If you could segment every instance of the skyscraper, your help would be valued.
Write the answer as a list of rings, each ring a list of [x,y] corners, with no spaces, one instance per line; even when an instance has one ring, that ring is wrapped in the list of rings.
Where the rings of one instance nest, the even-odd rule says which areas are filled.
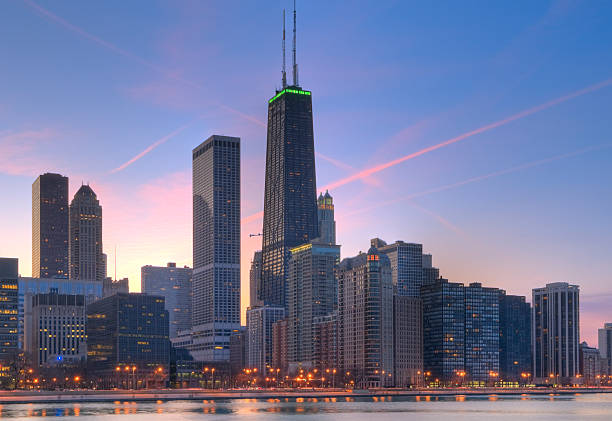
[[[250,283],[249,284],[250,289],[249,290],[250,301],[249,306],[254,307],[263,305],[263,303],[258,297],[258,292],[261,287],[262,271],[262,251],[255,251],[251,265],[249,276]]]
[[[392,273],[393,283],[397,296],[403,296],[420,297],[420,289],[423,283],[423,265],[422,260],[423,256],[421,244],[407,243],[400,241],[388,245],[382,240],[377,238],[371,240],[371,244],[378,248],[379,252],[388,256],[390,260]]]
[[[571,378],[579,373],[579,344],[580,340],[579,327],[579,286],[562,282],[548,284],[542,288],[532,289],[532,329],[533,375],[536,382],[562,383],[567,384],[572,382]]]
[[[88,185],[82,185],[75,195],[70,205],[69,212],[69,271],[70,279],[86,279],[103,281],[106,273],[106,264],[102,246],[102,209],[95,193]]]
[[[431,254],[423,254],[422,258],[423,272],[423,285],[433,284],[440,276],[439,268],[433,267],[432,256]]]
[[[177,268],[175,263],[168,263],[166,267],[158,267],[149,265],[141,267],[141,291],[147,294],[161,296],[165,297],[165,306],[169,313],[169,332],[170,338],[175,338],[178,332],[191,329],[192,284],[192,269],[188,267],[181,268]]]
[[[394,385],[397,387],[406,387],[412,385],[420,385],[422,377],[423,367],[423,320],[422,299],[415,297],[394,295],[393,309],[394,317],[393,332],[394,342],[393,346],[394,352]]]
[[[602,366],[605,374],[612,375],[612,323],[605,323],[603,328],[598,329],[598,348],[601,356],[603,360]]]
[[[247,366],[250,368],[256,368],[261,373],[266,373],[266,367],[273,365],[273,327],[275,323],[285,317],[285,308],[276,306],[259,306],[261,307],[248,308],[246,313],[247,323]]]
[[[5,365],[10,362],[14,361],[18,348],[18,258],[0,258],[0,363]],[[9,373],[0,369],[0,383],[5,385]]]
[[[531,374],[531,306],[526,301],[525,296],[506,295],[505,291],[501,291],[499,312],[500,314],[500,377],[505,380],[517,382],[523,379],[522,374]]]
[[[338,329],[339,337],[338,344],[339,362],[343,371],[351,373],[357,387],[381,387],[393,385],[393,288],[391,276],[391,265],[387,256],[379,252],[375,247],[371,247],[367,254],[362,253],[355,257],[342,260],[338,268]]]
[[[288,360],[291,366],[312,367],[315,363],[315,335],[313,322],[315,318],[331,314],[337,309],[337,284],[335,273],[340,257],[340,246],[324,243],[318,243],[319,240],[315,240],[310,243],[292,248],[288,271],[287,317],[288,321]]]
[[[288,262],[291,248],[304,244],[319,236],[316,187],[312,103],[311,92],[304,90],[299,86],[295,56],[295,29],[294,31],[293,68],[293,84],[287,87],[284,68],[282,89],[269,100],[264,205],[262,257],[262,287],[259,291],[259,298],[266,304],[286,307],[286,287]]]
[[[432,375],[425,378],[425,382],[432,382],[437,379],[444,384],[449,384],[458,380],[457,373],[465,369],[465,289],[463,284],[451,283],[444,279],[440,279],[432,284],[424,285],[421,290],[423,305],[424,364],[424,369]]]
[[[328,244],[336,244],[336,224],[334,218],[334,206],[332,197],[327,190],[324,196],[321,192],[317,201],[319,230],[319,241]]]
[[[37,178],[32,186],[32,276],[38,278],[68,277],[69,272],[68,267],[69,212],[68,203],[68,178],[59,174],[45,173]]]
[[[464,289],[465,293],[465,371],[471,384],[482,385],[499,379],[500,330],[499,317],[499,303],[500,289],[484,287],[479,283],[472,283]]]
[[[193,150],[193,259],[192,334],[193,344],[190,350],[195,359],[201,361],[230,361],[230,335],[235,330],[240,329],[240,138],[214,135]]]

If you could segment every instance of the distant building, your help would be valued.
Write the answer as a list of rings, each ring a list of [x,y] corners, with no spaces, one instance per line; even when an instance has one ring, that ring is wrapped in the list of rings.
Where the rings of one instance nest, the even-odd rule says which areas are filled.
[[[339,373],[338,338],[338,316],[336,312],[323,316],[315,317],[313,320],[314,344],[315,366],[319,368],[331,380],[330,371],[335,370]],[[335,381],[335,377],[340,378],[339,374],[333,377]],[[332,372],[331,374],[337,374]]]
[[[106,261],[103,253],[102,238],[102,209],[95,193],[88,185],[82,185],[75,195],[70,205],[69,212],[69,279],[90,280],[103,280],[106,274]]]
[[[263,301],[258,298],[258,291],[261,287],[262,271],[262,251],[255,251],[251,264],[249,276],[250,276],[250,291],[249,289],[250,297],[250,307],[255,307],[263,305]]]
[[[25,335],[26,339],[25,349],[33,358],[33,362],[36,367],[78,366],[85,363],[87,355],[86,322],[86,304],[84,295],[69,295],[53,292],[33,295],[26,305]]]
[[[424,365],[424,370],[432,374],[424,378],[426,383],[436,383],[449,384],[460,381],[456,374],[465,370],[465,289],[463,284],[451,283],[444,279],[439,279],[435,283],[422,286],[421,293],[423,304]]]
[[[191,354],[196,360],[209,362],[224,361],[229,363],[230,355],[230,340],[231,332],[240,328],[240,138],[214,135],[192,150],[193,188],[193,256],[192,341]]]
[[[601,356],[603,360],[602,366],[603,374],[612,375],[612,323],[605,323],[603,328],[598,329],[598,348]]]
[[[421,384],[423,369],[423,317],[422,302],[420,298],[395,295],[393,304],[394,320],[393,330],[394,332],[394,386],[399,387],[416,386]]]
[[[13,362],[18,351],[18,258],[0,258],[0,365],[0,382],[5,385],[6,379],[11,374],[4,368],[9,363]]]
[[[481,385],[499,380],[500,338],[499,303],[500,289],[483,287],[480,283],[472,283],[464,289],[465,299],[465,351],[464,351],[466,379],[470,384]]]
[[[343,370],[352,373],[356,387],[380,387],[393,385],[393,285],[389,258],[372,246],[367,254],[362,253],[355,257],[342,260],[338,268],[339,296],[338,300],[339,334],[339,348],[340,364]]]
[[[164,297],[135,293],[120,293],[95,302],[87,306],[87,326],[88,372],[93,373],[90,380],[97,382],[100,387],[111,387],[115,382],[125,380],[117,374],[127,372],[133,375],[128,379],[134,387],[140,387],[154,379],[160,369],[162,376],[167,376],[170,358],[169,325],[168,311],[164,309]]]
[[[325,244],[336,245],[336,223],[334,217],[334,206],[332,197],[327,190],[324,196],[321,192],[317,201],[318,214],[319,234],[318,241]]]
[[[439,268],[433,267],[432,256],[431,254],[423,254],[422,258],[423,270],[423,285],[427,285],[435,283],[436,280],[440,278],[440,273]]]
[[[526,301],[525,296],[506,295],[505,291],[501,291],[499,304],[500,322],[500,378],[507,381],[516,382],[526,382],[526,380],[532,380],[531,347],[531,306]]]
[[[165,299],[165,306],[169,313],[170,333],[170,337],[172,338],[177,336],[178,331],[189,330],[191,326],[192,286],[192,269],[186,266],[183,268],[177,268],[175,263],[168,263],[166,267],[158,267],[149,265],[141,267],[141,291],[145,294],[163,296]]]
[[[532,289],[532,333],[534,376],[536,383],[570,384],[579,372],[579,286],[561,282],[548,284],[543,288]]]
[[[257,368],[260,373],[264,373],[267,366],[271,366],[273,357],[273,324],[285,317],[285,310],[283,307],[261,306],[247,309],[247,366],[250,368]]]
[[[267,372],[266,375],[271,374],[274,370],[274,376],[283,375],[288,372],[288,324],[287,319],[283,319],[274,323],[272,327],[272,363],[270,369],[270,373]]]
[[[53,292],[58,294],[71,295],[80,295],[84,296],[86,306],[102,298],[103,298],[103,282],[92,280],[74,280],[55,278],[41,278],[19,277],[18,282],[19,316],[19,325],[18,329],[19,335],[19,347],[23,349],[26,341],[25,334],[25,320],[32,317],[31,307],[25,305],[29,302],[31,303],[32,297],[38,294],[48,294]]]
[[[235,376],[240,373],[246,366],[246,327],[241,326],[241,328],[233,332],[230,337],[230,367],[231,375]]]
[[[315,363],[313,322],[314,318],[327,315],[337,310],[337,283],[335,273],[340,257],[340,246],[329,244],[318,243],[319,239],[312,242],[290,249],[291,256],[287,273],[287,301],[288,313],[287,321],[288,361],[293,366],[312,367]]]
[[[582,342],[579,347],[580,361],[580,374],[582,378],[582,384],[589,386],[601,385],[602,364],[604,361],[601,357],[597,348],[589,347],[586,342]]]
[[[32,186],[32,277],[43,278],[68,277],[69,273],[68,266],[69,231],[68,178],[59,174],[45,173],[37,178]]]
[[[396,295],[403,296],[419,297],[420,291],[423,281],[422,245],[400,241],[388,245],[382,240],[378,238],[371,240],[371,244],[388,257],[391,263],[392,277]]]
[[[103,281],[103,297],[106,298],[115,295],[119,293],[125,294],[129,293],[129,279],[125,278],[118,280],[114,280],[110,277],[106,277]]]

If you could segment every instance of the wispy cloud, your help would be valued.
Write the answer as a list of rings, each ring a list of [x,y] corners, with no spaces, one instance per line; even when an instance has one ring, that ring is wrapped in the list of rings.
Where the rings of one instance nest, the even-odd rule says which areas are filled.
[[[40,173],[42,169],[52,170],[49,164],[58,165],[54,161],[46,159],[44,152],[41,151],[45,145],[57,136],[56,130],[48,128],[37,130],[28,130],[17,132],[6,131],[0,132],[0,172],[10,175],[24,175],[33,176]]]
[[[594,151],[612,147],[612,143],[584,148],[568,153],[557,155],[547,158],[530,162],[487,174],[470,178],[457,182],[437,187],[386,201],[377,203],[377,204],[345,213],[341,216],[347,217],[359,214],[367,213],[373,210],[410,200],[459,187],[473,183],[483,181],[492,178],[517,172],[556,161],[573,157]]]
[[[126,58],[155,71],[161,74],[168,79],[178,82],[199,90],[205,90],[204,86],[191,80],[182,77],[179,72],[169,70],[137,55],[91,33],[78,26],[71,23],[47,9],[41,6],[32,0],[23,0],[27,5],[48,19],[60,25],[74,33]],[[265,123],[261,122],[257,118],[241,112],[227,105],[220,103],[215,103],[215,105],[240,117],[257,125],[265,127]]]
[[[196,119],[178,128],[166,135],[157,140],[150,145],[142,151],[129,160],[117,167],[111,170],[110,173],[115,173],[119,172],[123,170],[162,144],[166,142],[177,135],[196,122],[199,119]]]
[[[612,85],[612,78],[599,83],[558,98],[520,112],[498,121],[489,124],[447,140],[393,160],[358,172],[348,177],[338,180],[327,185],[322,188],[331,190],[353,182],[367,177],[402,163],[474,136],[505,125],[517,120],[547,109],[572,99],[598,90]]]

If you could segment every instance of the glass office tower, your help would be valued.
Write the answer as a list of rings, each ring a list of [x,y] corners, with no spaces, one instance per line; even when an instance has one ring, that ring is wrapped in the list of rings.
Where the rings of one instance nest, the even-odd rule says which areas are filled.
[[[286,289],[288,262],[291,248],[307,243],[319,235],[317,206],[312,105],[311,92],[302,90],[299,86],[290,86],[278,92],[269,102],[264,207],[262,258],[262,286],[259,292],[259,298],[264,304],[286,306]]]

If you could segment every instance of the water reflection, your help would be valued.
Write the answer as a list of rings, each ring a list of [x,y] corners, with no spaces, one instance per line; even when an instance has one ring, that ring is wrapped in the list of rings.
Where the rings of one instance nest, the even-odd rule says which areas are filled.
[[[163,416],[171,420],[185,421],[206,415],[211,420],[231,418],[262,419],[267,415],[275,415],[277,421],[300,415],[305,420],[336,419],[341,415],[352,421],[371,421],[373,414],[382,414],[389,420],[444,420],[463,421],[479,419],[512,420],[517,418],[535,420],[557,421],[586,419],[600,421],[612,419],[612,394],[532,395],[525,394],[512,396],[488,394],[479,396],[467,395],[445,396],[432,395],[413,397],[381,397],[359,398],[352,397],[334,398],[284,398],[228,400],[174,401],[159,400],[148,402],[120,401],[106,403],[38,404],[0,405],[0,418],[5,419],[27,418],[31,419],[84,417],[89,420],[106,420],[132,421],[153,417]]]

